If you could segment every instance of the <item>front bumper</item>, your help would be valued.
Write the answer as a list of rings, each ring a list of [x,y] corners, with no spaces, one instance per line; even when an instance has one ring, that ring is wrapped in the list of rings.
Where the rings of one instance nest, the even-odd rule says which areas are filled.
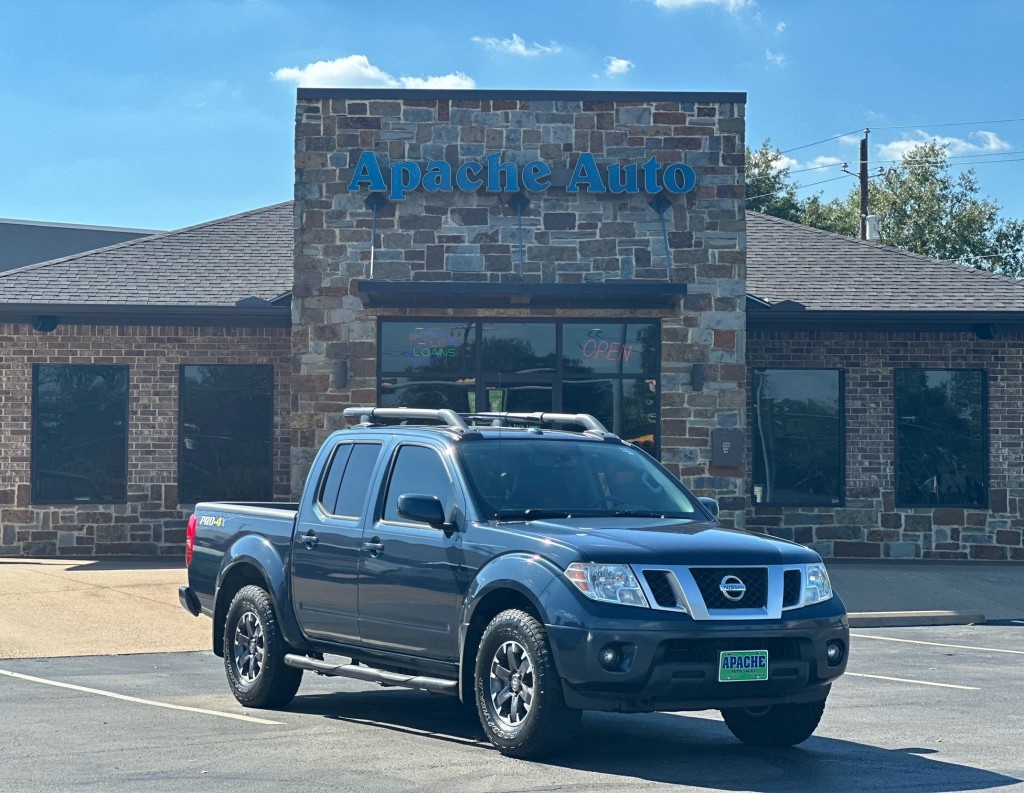
[[[566,704],[577,709],[634,712],[716,709],[817,701],[827,696],[831,683],[845,671],[849,646],[849,630],[845,611],[840,607],[836,613],[811,618],[780,620],[720,623],[675,621],[664,625],[645,624],[642,629],[629,629],[621,625],[609,630],[551,625],[547,629],[555,662],[562,680]],[[768,676],[766,681],[718,682],[719,652],[730,650],[768,650]],[[623,663],[609,671],[599,660],[601,649],[611,644],[622,650]],[[842,658],[830,664],[825,652],[828,642],[840,642]]]

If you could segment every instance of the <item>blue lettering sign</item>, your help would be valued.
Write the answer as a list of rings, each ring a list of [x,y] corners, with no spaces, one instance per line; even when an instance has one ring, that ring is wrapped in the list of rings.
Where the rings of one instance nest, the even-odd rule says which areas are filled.
[[[606,193],[606,187],[599,171],[593,153],[581,153],[578,159],[569,182],[566,188],[567,193],[578,193],[581,185],[586,185],[588,193]]]
[[[388,181],[374,152],[365,150],[359,155],[348,184],[348,191],[366,190],[385,193],[391,201],[403,201],[409,193],[421,188],[428,193],[460,191],[472,193],[482,189],[491,193],[527,191],[544,192],[550,188],[551,167],[542,161],[529,161],[520,168],[515,162],[502,161],[500,151],[487,155],[485,161],[467,160],[455,167],[446,160],[429,160],[425,166],[410,160],[395,161],[390,164]],[[629,194],[666,192],[678,195],[693,190],[696,185],[696,174],[693,168],[682,163],[674,163],[664,166],[653,155],[642,163],[610,163],[604,172],[604,166],[599,166],[593,153],[581,152],[564,191],[573,195],[582,191],[591,194]]]

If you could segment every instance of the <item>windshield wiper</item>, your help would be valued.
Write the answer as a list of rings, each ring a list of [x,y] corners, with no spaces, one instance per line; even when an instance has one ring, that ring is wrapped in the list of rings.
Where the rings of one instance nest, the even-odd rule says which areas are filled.
[[[577,517],[590,511],[546,509],[531,508],[524,510],[503,510],[496,512],[494,518],[497,520],[520,520],[531,521],[556,518],[568,518]]]
[[[609,513],[612,517],[662,518],[668,519],[691,518],[694,516],[678,512],[643,510],[620,510]]]

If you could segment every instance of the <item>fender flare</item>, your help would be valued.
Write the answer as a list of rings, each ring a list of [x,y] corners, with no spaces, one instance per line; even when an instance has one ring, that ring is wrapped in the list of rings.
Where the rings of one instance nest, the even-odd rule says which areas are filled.
[[[265,536],[250,534],[237,539],[226,551],[216,580],[214,612],[213,616],[214,648],[219,648],[218,626],[222,626],[229,604],[222,596],[222,586],[233,571],[244,565],[255,569],[262,578],[274,607],[284,640],[291,646],[302,649],[307,644],[292,611],[288,580],[283,559],[274,546]]]
[[[460,696],[465,702],[466,692],[461,690],[465,675],[468,633],[479,606],[492,593],[498,590],[511,590],[522,596],[531,603],[542,623],[550,624],[548,612],[545,603],[544,593],[561,574],[561,569],[549,560],[536,554],[515,552],[502,555],[490,561],[479,571],[469,587],[459,612],[459,664]]]

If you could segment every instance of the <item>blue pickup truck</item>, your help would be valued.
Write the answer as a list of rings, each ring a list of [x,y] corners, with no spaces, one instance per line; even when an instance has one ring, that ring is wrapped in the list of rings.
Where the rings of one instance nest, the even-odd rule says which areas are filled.
[[[356,425],[332,434],[317,453],[299,504],[200,503],[189,521],[186,546],[189,583],[178,594],[189,613],[213,617],[213,651],[223,658],[230,690],[243,706],[283,707],[295,696],[304,671],[454,695],[475,708],[488,739],[507,756],[536,757],[554,752],[570,740],[582,710],[637,712],[719,709],[735,737],[757,746],[789,746],[807,739],[818,725],[831,685],[845,670],[849,643],[848,617],[818,554],[800,545],[719,526],[715,501],[697,498],[646,452],[616,437],[590,415],[480,413],[398,408],[350,408],[344,412]]]

